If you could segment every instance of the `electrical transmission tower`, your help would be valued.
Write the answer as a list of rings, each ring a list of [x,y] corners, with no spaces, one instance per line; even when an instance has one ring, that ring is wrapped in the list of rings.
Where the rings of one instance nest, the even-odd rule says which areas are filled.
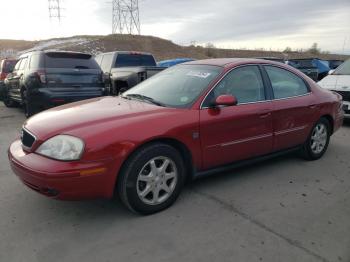
[[[127,33],[128,34],[140,34],[139,8],[138,4],[138,0],[112,0],[112,33],[114,34],[118,33],[123,34]]]
[[[60,0],[48,0],[49,8],[49,14],[50,20],[54,19],[54,18],[58,19],[59,23],[61,20],[61,9],[62,11],[60,4]]]

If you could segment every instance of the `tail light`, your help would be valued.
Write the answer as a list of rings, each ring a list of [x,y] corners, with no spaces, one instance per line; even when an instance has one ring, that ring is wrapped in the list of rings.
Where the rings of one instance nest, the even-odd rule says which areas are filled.
[[[6,78],[7,74],[8,73],[1,72],[0,75],[0,80],[4,80]]]
[[[138,74],[139,82],[141,82],[147,79],[147,72],[139,72]]]
[[[39,79],[42,84],[46,84],[47,81],[46,76],[46,72],[43,70],[39,70],[35,72],[34,73]]]

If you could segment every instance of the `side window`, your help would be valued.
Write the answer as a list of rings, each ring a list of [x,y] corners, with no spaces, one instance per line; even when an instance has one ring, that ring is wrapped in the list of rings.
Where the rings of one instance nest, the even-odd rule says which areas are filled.
[[[32,54],[30,59],[29,68],[33,69],[34,68],[39,68],[40,66],[40,54]]]
[[[111,68],[113,56],[113,54],[107,54],[103,56],[101,64],[101,69],[105,72],[109,72]]]
[[[99,66],[101,66],[101,62],[102,62],[103,55],[97,55],[95,58],[95,60]]]
[[[18,71],[19,70],[22,59],[18,60],[18,61],[15,66],[13,71]]]
[[[307,94],[309,92],[308,88],[305,83],[301,78],[294,74],[284,69],[272,66],[265,66],[266,71],[271,82],[275,100],[276,99],[286,98],[296,96]]]
[[[258,66],[244,66],[233,70],[224,77],[221,81],[211,92],[208,96],[204,104],[205,107],[208,107],[218,96],[226,94],[235,96],[238,102],[238,104],[256,102],[265,100],[265,93],[264,86],[261,74]]]
[[[21,62],[20,67],[19,65],[19,70],[24,70],[26,67],[28,59],[27,57],[26,57],[22,59]]]

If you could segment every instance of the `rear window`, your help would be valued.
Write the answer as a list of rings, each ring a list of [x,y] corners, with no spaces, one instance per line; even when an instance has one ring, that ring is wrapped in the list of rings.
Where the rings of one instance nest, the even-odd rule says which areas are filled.
[[[72,53],[46,53],[45,56],[45,67],[48,68],[68,68],[89,69],[99,69],[97,62],[93,59],[91,55],[86,54]]]
[[[11,73],[13,70],[17,62],[17,60],[4,60],[0,69],[1,72],[6,73]]]
[[[118,54],[117,57],[115,65],[115,67],[124,67],[143,66],[156,66],[156,63],[152,55],[138,54]]]

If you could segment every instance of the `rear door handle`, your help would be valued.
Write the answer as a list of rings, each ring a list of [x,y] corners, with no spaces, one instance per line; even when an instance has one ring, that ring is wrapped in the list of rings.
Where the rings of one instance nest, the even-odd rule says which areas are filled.
[[[314,109],[317,108],[317,105],[310,105],[309,107],[310,109]]]

